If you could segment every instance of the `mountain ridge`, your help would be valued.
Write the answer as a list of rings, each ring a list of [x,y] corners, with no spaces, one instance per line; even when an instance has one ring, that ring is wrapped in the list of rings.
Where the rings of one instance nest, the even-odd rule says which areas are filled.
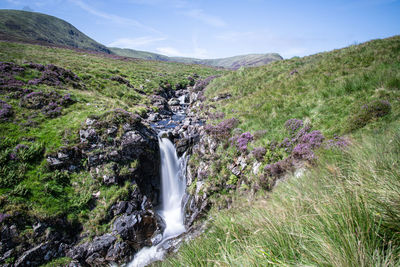
[[[277,53],[266,53],[264,54],[254,53],[234,56],[221,58],[209,59],[202,59],[187,57],[171,57],[156,53],[149,52],[126,48],[110,47],[110,50],[114,53],[120,56],[124,56],[138,58],[142,59],[157,60],[193,64],[198,64],[216,67],[221,67],[231,69],[237,69],[243,66],[248,67],[252,67],[261,66],[277,60],[282,60],[283,58]]]

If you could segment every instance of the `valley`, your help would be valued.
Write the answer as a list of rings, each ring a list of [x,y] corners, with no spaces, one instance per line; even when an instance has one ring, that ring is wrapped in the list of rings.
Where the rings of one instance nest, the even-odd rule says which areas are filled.
[[[13,266],[201,266],[398,266],[400,261],[399,225],[400,165],[400,36],[378,39],[308,56],[284,59],[277,53],[255,54],[208,60],[168,56],[131,49],[109,48],[93,40],[63,20],[33,12],[0,10],[0,167],[0,266]],[[20,20],[15,14],[23,14],[31,19]],[[43,23],[42,27],[30,27],[36,23]]]

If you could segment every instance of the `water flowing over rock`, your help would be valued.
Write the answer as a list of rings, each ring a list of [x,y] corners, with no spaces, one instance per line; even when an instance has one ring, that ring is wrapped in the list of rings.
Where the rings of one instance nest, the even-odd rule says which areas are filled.
[[[185,157],[178,159],[174,146],[168,138],[159,138],[160,150],[161,156],[162,196],[161,208],[159,211],[160,216],[165,220],[165,229],[159,244],[155,246],[144,248],[136,254],[133,262],[129,265],[130,267],[145,266],[154,261],[161,260],[166,252],[163,244],[170,239],[177,236],[185,231],[185,227],[183,223],[183,206],[182,201],[185,194],[186,182],[184,174],[186,165],[184,163]]]

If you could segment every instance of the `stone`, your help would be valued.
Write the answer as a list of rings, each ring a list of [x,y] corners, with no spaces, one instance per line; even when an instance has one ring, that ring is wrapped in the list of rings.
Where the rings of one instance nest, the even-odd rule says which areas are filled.
[[[126,242],[116,241],[114,245],[110,247],[105,258],[106,260],[114,262],[122,261],[126,258],[125,262],[131,255],[131,251],[129,246]]]
[[[118,128],[115,126],[113,126],[107,129],[107,134],[109,135],[113,135],[117,132]]]
[[[252,169],[253,174],[256,175],[257,175],[259,171],[259,167],[261,166],[262,162],[255,161],[257,162],[254,162]]]
[[[83,142],[88,141],[93,142],[97,140],[97,136],[96,131],[92,128],[88,128],[90,129],[81,129],[79,132],[80,139],[82,143]]]
[[[88,118],[87,118],[85,122],[87,126],[89,126],[93,125],[96,121],[96,120]]]
[[[95,237],[91,243],[89,243],[87,250],[88,255],[95,254],[93,253],[98,253],[102,255],[105,255],[107,252],[109,247],[115,242],[117,238],[114,236],[110,234],[105,234],[99,237]]]
[[[130,215],[123,215],[117,218],[114,223],[113,226],[113,233],[116,234],[120,235],[121,238],[125,240],[134,240],[135,238],[135,232],[134,228],[136,224],[138,221],[138,217],[135,213]],[[139,219],[141,218],[139,215]]]
[[[151,113],[148,118],[149,121],[151,122],[155,122],[161,120],[161,118],[159,114],[157,113]]]
[[[60,160],[57,158],[48,156],[46,160],[49,166],[54,168],[58,168],[64,165],[64,163]]]

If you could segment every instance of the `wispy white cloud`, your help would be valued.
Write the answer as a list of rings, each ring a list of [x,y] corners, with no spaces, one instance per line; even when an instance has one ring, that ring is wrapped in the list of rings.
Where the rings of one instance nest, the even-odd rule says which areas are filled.
[[[172,47],[160,47],[156,49],[158,53],[168,56],[184,57],[187,56],[183,53]]]
[[[166,40],[166,38],[162,37],[161,37],[142,36],[144,37],[132,38],[121,38],[116,40],[109,44],[107,45],[113,47],[127,48],[136,49],[136,48],[145,46],[161,41]]]
[[[205,10],[199,9],[191,9],[183,12],[184,15],[200,21],[208,25],[216,27],[223,27],[227,26],[227,24],[224,20],[219,17],[208,14],[203,11]]]
[[[118,24],[127,25],[139,28],[155,33],[162,34],[159,31],[151,27],[147,26],[136,20],[129,18],[127,18],[120,16],[100,11],[90,6],[84,2],[80,0],[68,0],[71,2],[75,4],[81,8],[82,9],[93,15],[113,22]]]
[[[206,49],[198,48],[193,49],[193,51],[191,52],[183,52],[178,50],[178,49],[171,47],[158,47],[160,48],[156,48],[156,51],[161,54],[168,56],[175,57],[183,57],[202,58],[206,58],[208,54],[207,50]]]

